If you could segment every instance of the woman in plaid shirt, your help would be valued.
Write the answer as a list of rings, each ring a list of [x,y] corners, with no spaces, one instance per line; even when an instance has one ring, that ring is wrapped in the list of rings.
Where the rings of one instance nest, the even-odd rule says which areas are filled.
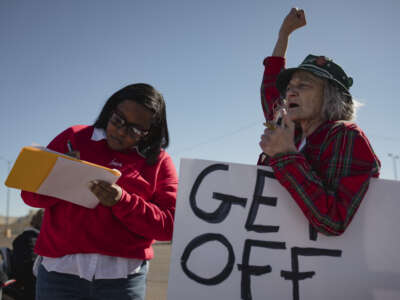
[[[308,55],[298,68],[285,69],[285,55],[290,34],[306,24],[304,11],[293,8],[285,18],[281,26],[278,39],[272,55],[264,60],[265,69],[261,91],[262,105],[267,122],[267,128],[261,137],[260,146],[263,152],[259,160],[259,164],[271,166],[278,181],[286,188],[315,229],[326,235],[341,235],[350,223],[368,189],[370,178],[379,176],[380,163],[363,131],[351,121],[355,114],[355,104],[349,91],[353,82],[352,78],[347,76],[341,67],[325,56]]]

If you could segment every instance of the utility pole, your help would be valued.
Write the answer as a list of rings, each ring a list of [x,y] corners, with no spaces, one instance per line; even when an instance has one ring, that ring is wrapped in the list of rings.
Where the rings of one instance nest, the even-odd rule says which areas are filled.
[[[10,197],[10,188],[7,187],[6,206],[6,213],[5,230],[5,235],[7,236],[9,229],[9,215]],[[0,155],[0,159],[5,161],[7,164],[7,176],[11,170],[11,161],[1,156]]]
[[[395,155],[391,153],[388,153],[388,156],[392,158],[393,164],[394,179],[397,180],[398,180],[397,175],[397,165],[396,160],[399,159],[399,155]]]

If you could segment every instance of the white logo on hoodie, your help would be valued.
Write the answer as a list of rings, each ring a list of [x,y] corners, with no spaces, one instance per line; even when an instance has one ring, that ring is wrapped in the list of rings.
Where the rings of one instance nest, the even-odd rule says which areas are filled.
[[[115,158],[109,163],[110,166],[121,167],[122,167],[122,163],[118,162]]]

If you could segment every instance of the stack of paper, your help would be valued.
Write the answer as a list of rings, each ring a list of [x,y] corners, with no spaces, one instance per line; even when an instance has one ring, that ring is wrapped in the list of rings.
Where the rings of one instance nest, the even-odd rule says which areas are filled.
[[[117,170],[108,168],[88,162],[70,157],[64,154],[53,151],[43,147],[26,146],[28,147],[23,147],[18,157],[5,182],[6,186],[62,199],[85,207],[92,208],[96,206],[99,202],[95,195],[91,192],[87,186],[88,182],[95,180],[103,180],[114,184],[122,174]]]

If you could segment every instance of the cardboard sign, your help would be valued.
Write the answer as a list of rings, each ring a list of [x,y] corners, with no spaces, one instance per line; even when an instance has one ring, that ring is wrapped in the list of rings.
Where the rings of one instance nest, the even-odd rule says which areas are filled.
[[[274,177],[271,169],[267,167],[219,162],[183,159],[181,163],[179,188],[169,277],[168,300],[216,300],[249,299],[298,300],[376,299],[383,300],[400,299],[400,241],[399,237],[400,207],[400,182],[372,178],[368,192],[348,229],[341,237],[325,236],[313,230],[299,208],[289,194]]]

